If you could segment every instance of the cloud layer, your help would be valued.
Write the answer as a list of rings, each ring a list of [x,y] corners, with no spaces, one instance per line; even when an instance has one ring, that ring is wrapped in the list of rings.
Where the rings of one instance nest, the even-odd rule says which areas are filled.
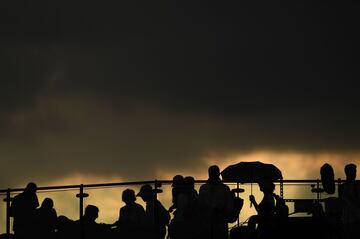
[[[202,160],[212,153],[227,155],[261,151],[315,153],[351,153],[360,151],[360,118],[358,90],[354,82],[358,79],[356,55],[358,39],[353,31],[356,20],[356,9],[327,3],[318,7],[301,2],[283,6],[249,3],[183,3],[148,3],[144,1],[131,1],[131,3],[73,5],[49,3],[38,5],[31,2],[20,7],[7,2],[1,17],[0,76],[1,80],[0,95],[0,159],[4,169],[1,174],[3,185],[14,185],[32,178],[42,180],[49,178],[60,178],[75,172],[117,175],[128,179],[153,177],[159,168],[178,169],[203,166]]]

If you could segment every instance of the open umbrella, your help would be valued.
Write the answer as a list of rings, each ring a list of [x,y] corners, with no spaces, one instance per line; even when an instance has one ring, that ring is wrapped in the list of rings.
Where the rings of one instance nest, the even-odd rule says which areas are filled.
[[[258,182],[265,177],[270,180],[274,181],[282,178],[282,174],[280,170],[276,166],[272,164],[268,164],[257,161],[253,162],[242,162],[232,165],[231,165],[224,169],[221,173],[222,179],[225,181],[233,181],[243,183],[249,183]]]
[[[253,194],[252,185],[253,182],[258,182],[265,177],[270,180],[274,181],[282,178],[282,174],[280,170],[275,166],[271,164],[267,164],[257,161],[252,162],[242,162],[226,167],[221,173],[222,179],[225,181],[233,181],[239,183],[251,183],[251,195]],[[252,204],[249,205],[252,207]],[[238,223],[239,225],[239,220]]]

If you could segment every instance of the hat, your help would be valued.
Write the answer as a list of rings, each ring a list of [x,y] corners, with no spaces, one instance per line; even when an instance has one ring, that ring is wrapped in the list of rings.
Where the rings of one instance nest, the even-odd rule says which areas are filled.
[[[140,189],[139,194],[138,192],[136,196],[142,196],[147,195],[152,193],[152,189],[151,185],[147,184],[143,185]]]

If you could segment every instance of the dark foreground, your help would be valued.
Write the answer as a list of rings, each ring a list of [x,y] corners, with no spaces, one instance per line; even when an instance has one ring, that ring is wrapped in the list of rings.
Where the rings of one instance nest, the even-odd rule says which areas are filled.
[[[355,239],[359,238],[360,232],[360,224],[357,224],[345,226],[330,220],[327,218],[305,217],[291,217],[279,222],[272,222],[265,226],[263,228],[259,234],[255,236],[254,235],[250,236],[247,230],[247,226],[234,227],[230,231],[229,239],[270,239],[274,238],[279,239]],[[153,236],[142,234],[141,237],[124,234],[118,230],[109,228],[104,225],[103,230],[101,231],[93,232],[84,230],[82,233],[78,230],[74,231],[60,231],[54,234],[51,237],[47,236],[48,237],[34,235],[30,237],[17,237],[12,234],[8,236],[5,234],[0,235],[0,239],[36,238],[73,239],[79,238],[94,239],[116,239],[125,239],[144,238],[155,239]],[[194,237],[190,238],[175,238],[178,239],[218,239],[216,238],[205,238]]]

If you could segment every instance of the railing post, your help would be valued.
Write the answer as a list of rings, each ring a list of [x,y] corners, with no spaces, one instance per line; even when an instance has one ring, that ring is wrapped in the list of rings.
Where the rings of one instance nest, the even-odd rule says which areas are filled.
[[[6,232],[7,238],[10,238],[10,210],[11,196],[11,192],[10,188],[7,189],[6,198]]]
[[[340,191],[341,179],[342,178],[338,178],[337,183],[338,198],[341,198],[342,196],[342,192]]]
[[[80,186],[80,193],[75,196],[79,198],[79,210],[80,230],[80,234],[82,239],[84,235],[83,230],[83,222],[82,217],[83,219],[84,203],[84,198],[88,197],[89,195],[85,193],[84,192],[84,186],[82,183]]]
[[[318,204],[320,200],[320,192],[321,191],[317,190],[317,200]],[[321,188],[320,187],[320,181],[321,180],[317,179],[317,189]]]
[[[280,197],[283,198],[284,197],[283,188],[283,181],[284,180],[280,179]]]
[[[159,183],[157,179],[155,179],[154,184],[154,190],[153,195],[154,193],[153,200],[153,209],[154,215],[153,213],[154,221],[154,225],[156,233],[156,237],[158,237],[161,235],[157,234],[160,232],[157,229],[157,228],[159,224],[158,211],[159,209],[157,203],[157,198],[158,200],[157,194],[163,191],[160,189],[162,185],[160,181]]]
[[[83,184],[81,184],[80,187],[80,193],[78,194],[79,198],[79,219],[82,220],[84,207],[84,201],[83,203],[84,198],[83,189]]]
[[[239,182],[237,182],[237,190],[236,195],[239,199]],[[239,228],[240,224],[240,215],[239,213],[237,220],[237,225]]]
[[[153,205],[153,209],[154,215],[153,214],[154,219],[153,217],[154,221],[154,226],[156,227],[158,223],[157,211],[156,202],[157,198],[158,184],[157,179],[155,179],[154,184],[154,191],[153,195],[154,194],[153,198],[154,198]]]
[[[80,186],[80,190],[79,194],[78,194],[75,196],[79,198],[79,219],[81,220],[83,216],[84,206],[84,198],[88,197],[90,195],[86,193],[84,193],[84,186],[82,183]]]

